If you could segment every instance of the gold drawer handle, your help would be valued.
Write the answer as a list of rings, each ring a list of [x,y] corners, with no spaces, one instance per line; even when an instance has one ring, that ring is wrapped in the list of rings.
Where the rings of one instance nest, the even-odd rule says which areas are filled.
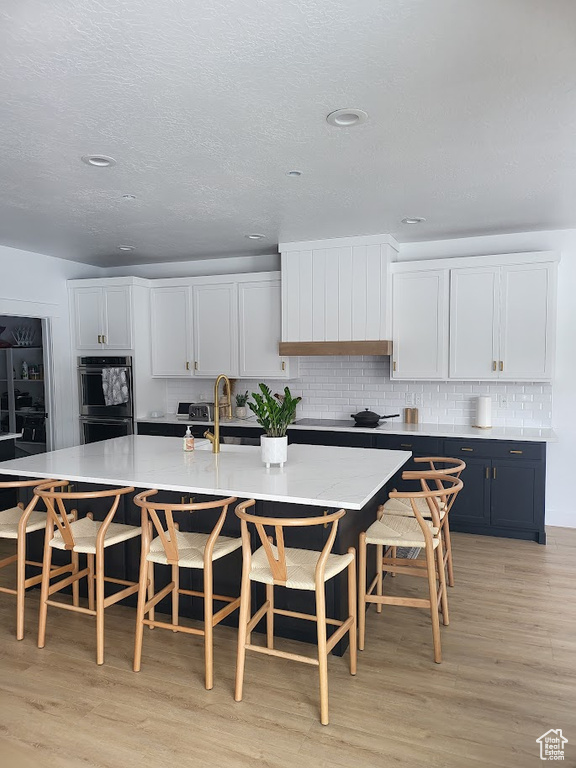
[[[521,450],[510,450],[509,453],[511,454],[515,454],[519,455],[523,454],[523,451]]]
[[[489,467],[486,467],[485,470],[485,478],[488,479],[489,479]]]
[[[461,451],[473,452],[475,450],[472,448],[467,447],[463,447],[462,446]]]
[[[504,370],[504,366],[503,361],[499,361],[499,370],[502,372]]]
[[[411,448],[412,446],[412,444],[408,444],[402,443],[399,445],[404,448]]]

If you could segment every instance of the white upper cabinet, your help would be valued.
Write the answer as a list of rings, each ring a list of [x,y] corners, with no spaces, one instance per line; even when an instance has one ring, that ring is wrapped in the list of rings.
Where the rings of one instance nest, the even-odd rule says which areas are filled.
[[[552,378],[555,335],[555,319],[556,263],[541,263],[502,267],[500,282],[500,354],[499,359],[500,377],[516,380],[547,380]]]
[[[235,282],[219,282],[211,284],[193,285],[193,309],[194,313],[193,330],[195,356],[194,361],[194,374],[201,376],[216,376],[223,373],[229,376],[238,377],[238,319],[237,286]]]
[[[375,236],[296,243],[280,244],[282,277],[282,342],[334,342],[383,340],[389,338],[389,265],[396,250],[393,239],[387,236]]]
[[[450,325],[450,378],[464,380],[485,380],[494,379],[516,381],[545,381],[551,379],[554,353],[556,262],[532,262],[482,268],[469,268],[451,270]]]
[[[428,380],[443,379],[447,378],[448,302],[449,271],[439,270],[393,274],[392,312],[393,324],[393,353],[391,369],[391,377],[395,379],[421,379]]]
[[[499,299],[499,267],[480,267],[450,270],[450,378],[462,380],[484,380],[498,377],[498,333],[500,304]]]
[[[74,309],[75,341],[75,347],[79,350],[85,350],[100,349],[102,345],[103,323],[102,296],[102,288],[98,287],[87,287],[72,289],[72,301]]]
[[[152,288],[150,292],[151,312],[151,332],[152,374],[156,376],[173,377],[191,377],[193,364],[192,340],[191,288],[183,285]]]
[[[239,318],[239,376],[245,378],[266,377],[277,378],[288,378],[288,359],[278,356],[278,343],[280,338],[281,316],[281,285],[279,279],[261,281],[243,282],[238,284]]]
[[[129,287],[125,286],[105,287],[103,291],[104,319],[105,319],[104,346],[108,349],[131,349],[133,345],[132,334],[131,292]]]
[[[132,330],[131,288],[127,285],[116,285],[112,286],[92,286],[72,288],[72,301],[75,330],[75,346],[77,350],[131,349],[133,345]]]

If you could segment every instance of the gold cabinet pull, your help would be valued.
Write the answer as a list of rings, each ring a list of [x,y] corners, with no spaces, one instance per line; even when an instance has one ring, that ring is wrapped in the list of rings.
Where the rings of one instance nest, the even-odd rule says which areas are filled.
[[[521,450],[510,450],[509,453],[512,454],[522,455],[523,453],[523,451]]]
[[[102,338],[102,342],[105,344],[107,344],[107,340],[105,335],[103,335]]]
[[[501,373],[504,369],[503,361],[499,361],[499,369]]]
[[[284,371],[286,370],[286,365],[285,361],[282,361],[281,366],[281,370]]]
[[[492,364],[492,370],[495,371],[497,370],[497,362],[494,360]]]
[[[102,335],[98,335],[98,343],[102,343]]]
[[[190,365],[189,361],[186,361],[186,370],[190,370]]]
[[[198,370],[198,363],[196,360],[194,363],[194,370]]]
[[[488,465],[485,469],[485,479],[489,479],[489,468]]]
[[[494,468],[493,466],[492,475],[493,480],[496,480],[497,475],[497,471],[495,466]]]
[[[393,370],[395,373],[397,369],[397,365],[395,361],[393,363]]]
[[[469,447],[461,447],[461,451],[472,452],[473,452],[474,449]]]
[[[412,446],[412,444],[401,443],[400,446],[404,448],[411,448]]]

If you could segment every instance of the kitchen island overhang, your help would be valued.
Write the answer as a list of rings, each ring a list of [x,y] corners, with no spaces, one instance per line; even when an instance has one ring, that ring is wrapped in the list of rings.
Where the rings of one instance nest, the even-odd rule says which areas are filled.
[[[333,552],[345,553],[349,547],[357,548],[359,533],[375,521],[378,507],[385,499],[394,479],[411,456],[411,452],[326,446],[290,445],[287,465],[265,469],[261,461],[259,448],[252,446],[222,445],[222,453],[214,454],[200,440],[194,453],[184,453],[179,438],[132,435],[0,463],[0,475],[67,480],[75,485],[75,490],[93,490],[101,486],[134,487],[136,492],[152,488],[158,489],[167,502],[178,503],[183,499],[233,496],[240,500],[256,498],[256,514],[272,517],[297,517],[312,516],[342,508],[348,512],[340,522]],[[223,562],[215,562],[214,593],[232,595],[240,593],[241,555],[239,551]],[[139,540],[133,540],[118,549],[107,576],[137,581],[140,553]],[[338,620],[346,614],[347,591],[346,576],[342,574],[327,584],[327,614]],[[277,616],[277,635],[316,643],[315,625],[311,622]],[[329,531],[322,526],[312,529],[294,529],[285,545],[321,551]],[[314,593],[296,593],[278,586],[277,607],[288,607],[306,613],[314,613]],[[140,512],[129,495],[122,497],[115,521],[139,525]],[[210,530],[215,520],[183,512],[179,519],[181,530]],[[202,572],[181,568],[181,587],[193,590],[202,589]],[[182,599],[181,616],[202,618],[201,600]],[[239,536],[239,520],[230,508],[222,535]],[[33,534],[29,548],[32,559],[41,559],[42,536]],[[168,582],[171,569],[157,567],[156,588]],[[100,510],[91,508],[88,500],[78,503],[80,515],[91,510],[96,520],[101,518]],[[260,585],[253,585],[253,605],[261,604]],[[167,601],[156,606],[159,612],[170,613],[170,607]],[[333,649],[338,655],[344,652],[342,641]],[[369,572],[375,572],[375,564],[369,564]],[[229,623],[238,622],[233,613]],[[57,553],[65,560],[67,553]]]

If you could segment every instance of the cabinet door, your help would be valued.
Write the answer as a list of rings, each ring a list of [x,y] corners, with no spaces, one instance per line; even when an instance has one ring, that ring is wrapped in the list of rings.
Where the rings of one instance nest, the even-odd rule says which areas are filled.
[[[129,286],[117,286],[103,288],[104,319],[105,323],[103,331],[105,347],[109,349],[132,349],[132,322],[131,299],[131,290]]]
[[[391,377],[397,379],[447,379],[448,323],[447,301],[448,297],[448,270],[394,274],[393,279],[393,356]]]
[[[195,353],[194,374],[201,376],[216,376],[222,373],[231,376],[238,376],[238,312],[236,283],[216,283],[215,284],[195,285],[193,291],[194,315],[194,343]]]
[[[192,373],[191,317],[190,290],[187,286],[151,288],[151,335],[152,357],[152,372],[153,376],[176,377],[190,377]]]
[[[239,283],[238,288],[239,314],[239,377],[252,378],[266,377],[271,378],[286,378],[288,374],[287,369],[287,361],[279,356],[278,345],[280,341],[281,319],[281,291],[280,280]]]
[[[514,380],[547,380],[551,379],[554,340],[555,288],[556,264],[544,263],[508,266],[501,269],[500,356],[499,360],[500,378]]]
[[[498,378],[499,267],[480,268],[451,269],[450,282],[450,378],[461,380],[482,380]]]
[[[75,331],[76,350],[97,350],[102,348],[101,340],[104,330],[103,305],[103,291],[101,287],[73,288],[73,299]]]
[[[512,528],[543,529],[544,517],[544,478],[543,463],[512,460],[493,460],[492,467],[491,494],[491,524],[495,526]]]
[[[450,525],[458,531],[458,522],[483,526],[490,526],[490,489],[492,468],[490,460],[465,457],[466,467],[461,476],[463,483],[463,488],[458,495],[450,512]]]

